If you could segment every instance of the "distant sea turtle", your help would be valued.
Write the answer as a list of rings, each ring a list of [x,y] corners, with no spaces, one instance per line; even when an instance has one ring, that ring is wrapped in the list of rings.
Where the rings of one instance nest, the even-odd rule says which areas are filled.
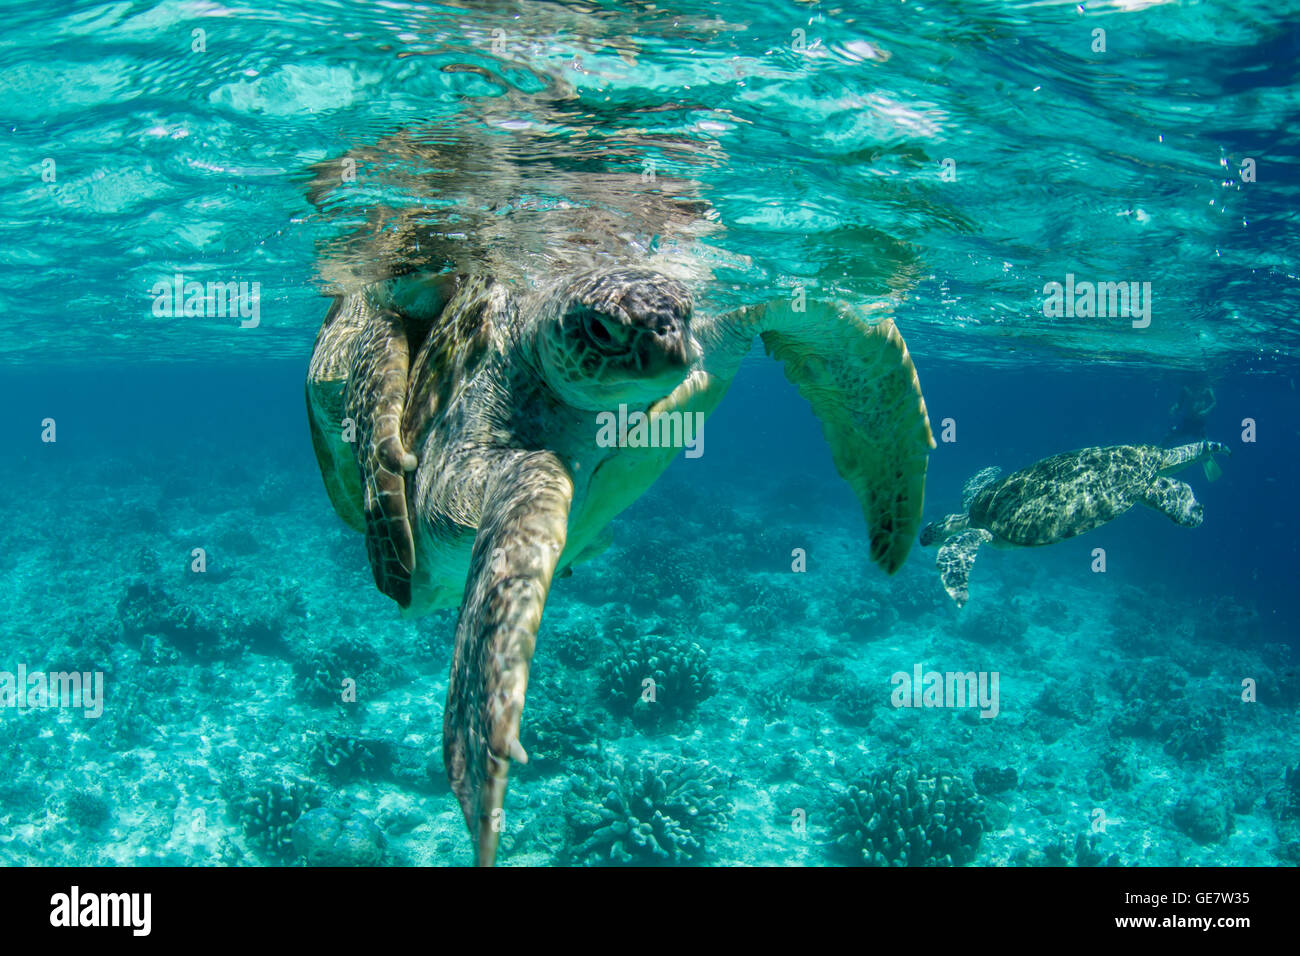
[[[856,492],[869,527],[871,559],[892,575],[901,565],[920,526],[925,472],[933,441],[913,362],[892,320],[867,325],[846,306],[780,300],[719,315],[698,314],[686,285],[655,270],[610,267],[510,285],[489,274],[416,274],[374,283],[336,299],[317,338],[306,381],[312,440],[333,507],[350,526],[364,533],[376,585],[411,614],[460,605],[443,733],[446,769],[471,831],[479,864],[493,863],[510,760],[527,760],[518,737],[535,637],[553,576],[601,548],[609,521],[641,496],[681,449],[668,440],[655,447],[630,447],[599,440],[601,413],[648,412],[651,432],[664,435],[687,414],[697,423],[717,406],[757,335],[819,417],[837,470]]]
[[[1087,448],[1050,457],[999,480],[1000,469],[987,467],[966,483],[963,494],[963,511],[927,525],[919,537],[923,547],[943,541],[936,560],[945,589],[960,608],[968,600],[968,578],[980,544],[988,543],[1000,547],[1047,545],[1090,531],[1128,511],[1134,504],[1142,504],[1161,512],[1180,525],[1195,527],[1202,523],[1203,510],[1190,486],[1167,476],[1200,461],[1206,465],[1207,476],[1218,476],[1211,455],[1231,452],[1221,442],[1203,441],[1172,448],[1128,445]]]

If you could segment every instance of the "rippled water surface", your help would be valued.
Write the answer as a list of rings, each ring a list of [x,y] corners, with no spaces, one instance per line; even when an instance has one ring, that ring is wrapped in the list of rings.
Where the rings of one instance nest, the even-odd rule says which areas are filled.
[[[368,216],[441,208],[445,234],[465,219],[575,202],[616,208],[631,242],[651,243],[664,225],[633,198],[673,186],[707,202],[718,228],[688,253],[718,270],[711,292],[725,304],[803,285],[853,298],[902,293],[904,330],[947,355],[988,362],[1104,360],[1198,367],[1228,362],[1273,369],[1293,343],[1296,310],[1297,12],[1287,4],[1157,3],[680,3],[126,3],[7,3],[0,75],[3,136],[5,357],[8,361],[280,355],[302,355],[320,313],[315,294],[337,280],[317,253]],[[262,324],[250,332],[224,321],[155,319],[150,310],[153,284],[178,272],[198,280],[261,282]],[[1151,282],[1152,323],[1138,332],[1123,322],[1044,319],[1042,287],[1069,274],[1092,281]],[[308,181],[332,175],[349,153],[361,160],[356,183],[309,196]],[[70,323],[33,321],[32,303]],[[1255,182],[1242,182],[1245,161],[1254,160]]]

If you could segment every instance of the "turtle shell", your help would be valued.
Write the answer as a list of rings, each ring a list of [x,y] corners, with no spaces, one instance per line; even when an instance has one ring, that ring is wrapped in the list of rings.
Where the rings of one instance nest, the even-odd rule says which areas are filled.
[[[971,526],[989,530],[999,538],[1016,545],[1033,546],[1049,544],[1087,532],[1118,517],[1140,500],[1141,492],[1156,475],[1158,464],[1143,446],[1112,446],[1088,448],[1052,456],[985,487],[971,501],[969,512]]]

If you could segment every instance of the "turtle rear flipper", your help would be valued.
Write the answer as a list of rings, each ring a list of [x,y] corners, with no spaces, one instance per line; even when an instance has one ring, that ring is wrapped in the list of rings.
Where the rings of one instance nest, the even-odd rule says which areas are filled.
[[[944,588],[959,608],[964,606],[969,596],[969,574],[974,565],[979,545],[993,541],[993,535],[985,529],[972,529],[950,537],[940,549],[936,558],[936,566],[939,570]]]
[[[1183,482],[1166,476],[1159,476],[1154,479],[1149,487],[1142,492],[1140,500],[1149,507],[1164,514],[1176,523],[1188,527],[1197,527],[1203,522],[1203,507],[1196,499],[1192,487]]]
[[[537,631],[556,565],[564,548],[573,486],[569,474],[551,452],[504,454],[488,484],[459,617],[443,728],[445,765],[451,785],[460,802],[475,845],[476,863],[492,865],[502,824],[501,815],[511,758],[526,761],[519,739],[521,717]]]
[[[916,371],[903,339],[891,319],[871,326],[854,315],[847,305],[806,302],[806,311],[796,312],[789,301],[779,301],[734,312],[720,323],[747,352],[751,336],[757,332],[769,354],[783,363],[786,377],[810,403],[820,422],[838,473],[850,484],[860,503],[870,531],[870,558],[891,575],[902,566],[920,527],[928,455],[934,444]]]

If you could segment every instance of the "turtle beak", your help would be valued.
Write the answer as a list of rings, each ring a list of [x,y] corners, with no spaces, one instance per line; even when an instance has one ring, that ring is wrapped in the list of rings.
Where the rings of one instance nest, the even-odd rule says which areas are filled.
[[[654,378],[670,375],[681,376],[701,355],[700,347],[690,334],[687,322],[674,316],[663,316],[643,327],[634,346],[636,360],[644,376]]]

